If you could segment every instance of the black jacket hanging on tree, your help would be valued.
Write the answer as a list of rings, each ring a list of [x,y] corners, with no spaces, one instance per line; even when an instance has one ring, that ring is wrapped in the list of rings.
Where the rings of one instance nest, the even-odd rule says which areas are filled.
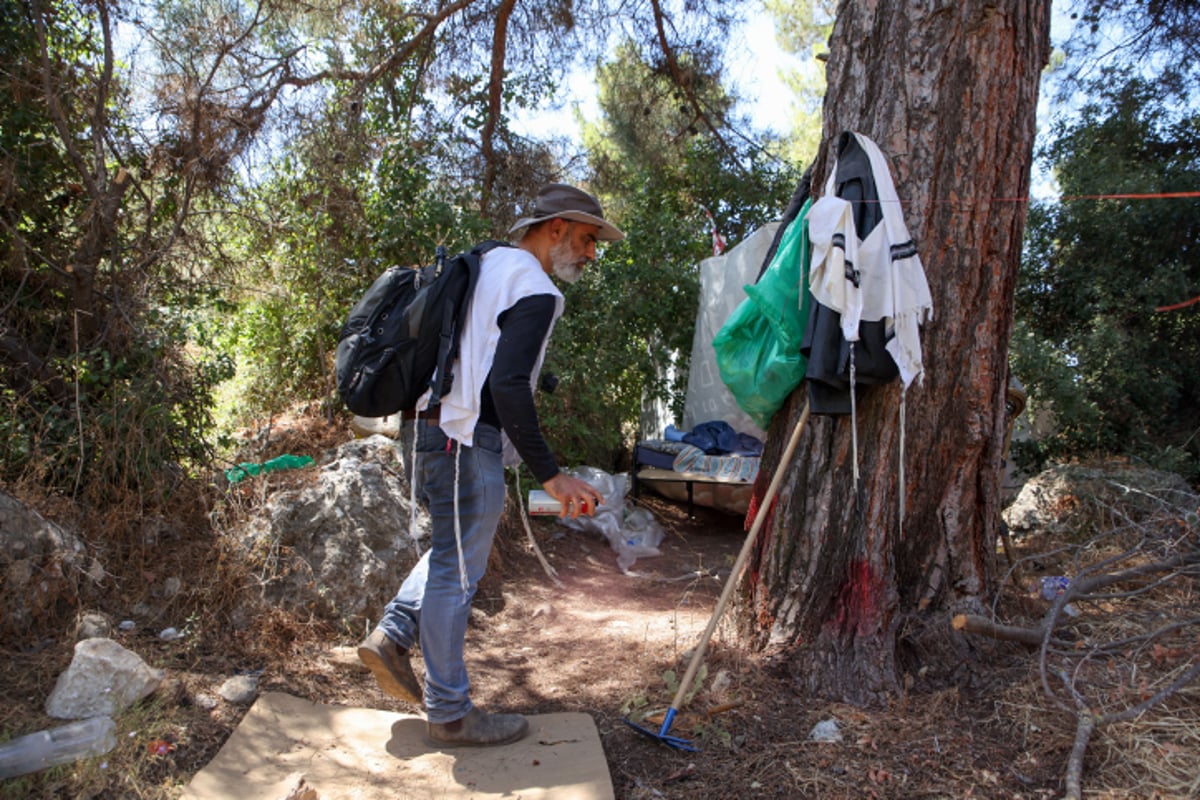
[[[807,329],[801,345],[801,353],[808,359],[806,376],[811,413],[849,415],[851,411],[850,343],[842,335],[840,314],[816,301],[810,294],[810,310]],[[838,140],[836,150],[836,196],[852,203],[855,229],[859,240],[864,240],[884,219],[869,158],[852,132],[843,132]],[[897,377],[900,371],[885,347],[891,335],[885,320],[860,322],[858,341],[854,343],[855,384],[862,385],[885,383]],[[847,261],[847,279],[857,284],[859,277]]]

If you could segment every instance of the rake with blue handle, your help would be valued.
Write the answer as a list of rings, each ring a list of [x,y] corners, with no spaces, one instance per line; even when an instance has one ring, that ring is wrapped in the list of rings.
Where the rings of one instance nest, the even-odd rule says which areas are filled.
[[[626,724],[640,733],[674,748],[690,752],[697,752],[698,748],[685,738],[670,734],[670,729],[682,705],[705,653],[712,634],[727,604],[733,588],[748,557],[776,494],[784,472],[794,453],[809,416],[809,406],[806,402],[775,473],[762,499],[752,524],[708,623],[692,656],[672,702],[665,715],[660,729],[655,731],[624,718]]]

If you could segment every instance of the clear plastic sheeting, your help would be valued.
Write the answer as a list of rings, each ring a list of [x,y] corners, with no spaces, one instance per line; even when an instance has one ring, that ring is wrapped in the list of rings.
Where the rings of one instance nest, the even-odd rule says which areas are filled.
[[[722,380],[713,343],[714,338],[747,296],[744,286],[755,282],[779,224],[771,223],[754,232],[723,256],[705,259],[700,265],[700,298],[688,375],[688,384],[682,419],[683,426],[689,430],[707,420],[722,419],[740,431],[745,431],[760,439],[765,439],[765,432],[738,404],[737,400]]]
[[[617,555],[617,566],[627,574],[637,559],[661,555],[659,548],[665,532],[649,511],[626,502],[629,481],[626,474],[613,475],[594,467],[583,466],[566,472],[594,486],[604,498],[592,516],[581,516],[577,519],[561,518],[559,523],[573,530],[598,533],[606,538]]]

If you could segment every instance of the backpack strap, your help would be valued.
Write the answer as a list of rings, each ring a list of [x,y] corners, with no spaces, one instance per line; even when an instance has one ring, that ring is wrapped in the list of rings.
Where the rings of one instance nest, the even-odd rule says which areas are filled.
[[[474,291],[478,280],[482,256],[490,251],[499,247],[513,247],[510,243],[498,240],[485,240],[469,250],[455,256],[453,260],[461,260],[468,271],[468,281],[465,298],[459,316],[452,313],[444,314],[440,333],[437,360],[438,367],[427,408],[432,408],[440,403],[444,384],[443,375],[457,356],[459,336],[471,309]]]

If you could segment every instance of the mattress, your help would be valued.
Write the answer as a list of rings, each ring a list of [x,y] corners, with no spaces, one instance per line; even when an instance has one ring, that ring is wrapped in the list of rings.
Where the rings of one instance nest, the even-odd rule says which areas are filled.
[[[635,446],[635,458],[637,466],[645,466],[658,469],[673,470],[675,460],[680,453],[691,446],[679,441],[670,441],[663,439],[653,439],[640,442]]]
[[[708,455],[695,446],[683,442],[663,440],[646,440],[636,445],[635,452],[638,467],[649,467],[683,473],[696,480],[713,480],[752,483],[757,476],[760,460],[758,456],[724,455]]]

